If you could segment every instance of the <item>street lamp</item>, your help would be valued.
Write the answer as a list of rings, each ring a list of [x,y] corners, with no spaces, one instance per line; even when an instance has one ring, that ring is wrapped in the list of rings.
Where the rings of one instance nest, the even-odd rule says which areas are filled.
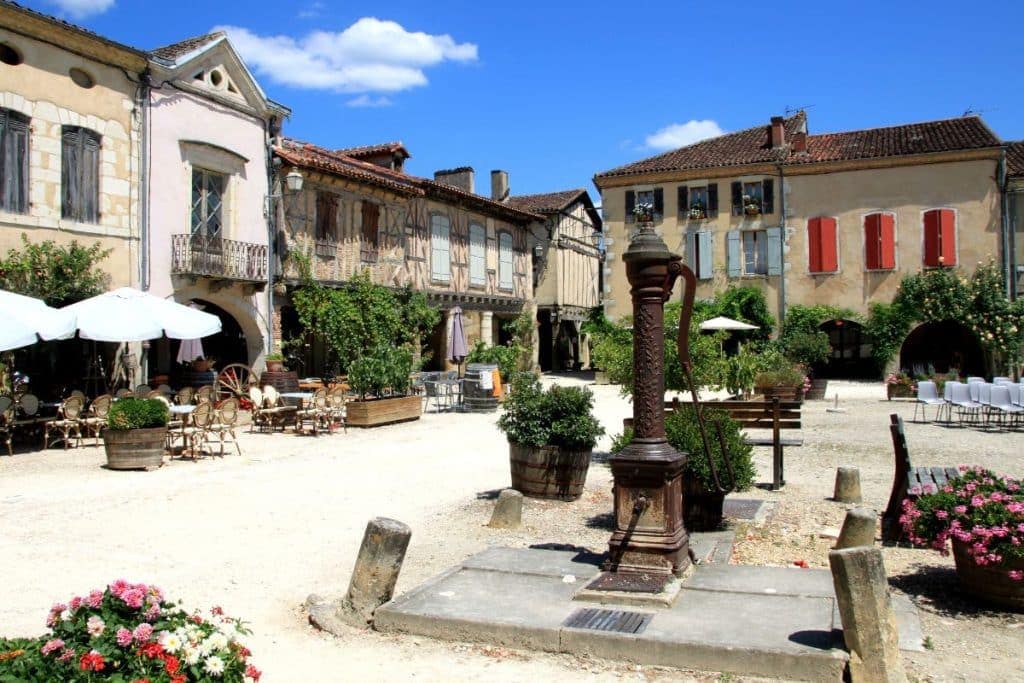
[[[304,178],[302,174],[297,169],[293,168],[285,177],[285,186],[287,191],[295,193],[299,192],[302,190]]]

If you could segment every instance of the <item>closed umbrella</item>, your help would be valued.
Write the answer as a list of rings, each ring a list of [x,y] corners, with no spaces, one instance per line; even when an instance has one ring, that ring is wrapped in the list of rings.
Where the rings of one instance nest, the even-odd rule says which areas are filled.
[[[107,342],[142,341],[165,336],[176,339],[198,339],[221,331],[221,321],[217,316],[131,288],[120,288],[68,306],[61,310],[73,312],[77,317],[77,327],[81,338]]]
[[[178,363],[183,364],[189,363],[197,359],[205,357],[204,351],[201,340],[197,338],[195,339],[186,339],[181,341],[176,359]],[[202,310],[194,304],[189,306],[194,310]]]
[[[461,363],[464,358],[468,355],[468,350],[465,336],[462,312],[460,306],[455,306],[452,310],[452,322],[450,334],[448,341],[448,359],[457,363]]]
[[[74,336],[76,327],[75,313],[49,307],[41,300],[5,291],[0,289],[0,315],[3,321],[0,327],[0,351],[6,351],[30,345],[40,340],[66,339]]]

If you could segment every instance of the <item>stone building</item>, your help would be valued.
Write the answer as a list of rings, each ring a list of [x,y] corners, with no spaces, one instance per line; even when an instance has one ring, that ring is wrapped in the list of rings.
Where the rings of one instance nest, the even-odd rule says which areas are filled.
[[[929,268],[960,266],[970,273],[977,263],[995,258],[1009,268],[1013,254],[1007,250],[1001,211],[1000,169],[1003,152],[1001,140],[976,116],[840,133],[810,134],[805,112],[786,118],[774,116],[768,124],[713,138],[601,173],[593,179],[601,191],[605,223],[614,243],[608,253],[611,300],[606,308],[614,319],[631,313],[629,291],[621,258],[633,226],[633,208],[641,202],[653,205],[655,225],[671,248],[684,256],[699,278],[697,297],[708,298],[733,283],[762,288],[773,313],[781,320],[789,304],[830,304],[865,315],[872,301],[891,301],[903,276]],[[827,322],[839,374],[863,372],[869,350],[862,340],[857,320]]]
[[[601,304],[602,254],[599,247],[602,234],[601,218],[585,188],[559,192],[509,197],[505,203],[519,209],[544,216],[545,220],[534,248],[534,293],[537,310],[539,365],[543,371],[581,368],[589,365],[589,346],[580,329],[592,310]]]
[[[1010,273],[1009,287],[1013,297],[1024,296],[1024,141],[1007,143],[1005,171],[1006,225],[1007,251],[1014,256]]]
[[[461,307],[469,347],[478,339],[490,345],[505,341],[500,322],[531,309],[533,296],[530,225],[542,222],[541,217],[475,193],[473,168],[437,172],[433,180],[404,173],[404,161],[410,155],[400,143],[332,151],[300,141],[286,140],[274,149],[277,162],[277,190],[282,196],[277,212],[280,278],[275,288],[274,322],[276,339],[291,339],[301,333],[288,301],[289,291],[299,283],[297,267],[287,256],[294,251],[310,256],[315,278],[328,285],[341,285],[362,269],[370,273],[374,282],[394,288],[410,287],[426,294],[429,302],[447,312],[429,342],[432,354],[427,368],[446,367],[448,334],[453,306]],[[305,372],[318,373],[326,371],[324,351],[311,346],[305,354]],[[285,179],[298,172],[303,178],[301,191],[289,193]]]

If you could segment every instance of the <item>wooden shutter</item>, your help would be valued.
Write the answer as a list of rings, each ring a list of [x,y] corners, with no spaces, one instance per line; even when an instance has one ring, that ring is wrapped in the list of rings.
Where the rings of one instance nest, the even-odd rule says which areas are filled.
[[[658,187],[653,190],[653,216],[655,220],[660,220],[664,214],[664,194],[662,188]]]
[[[625,192],[625,223],[631,223],[635,221],[634,211],[635,207],[635,191],[629,190]]]
[[[939,210],[929,210],[924,213],[923,218],[923,231],[924,235],[923,256],[923,265],[934,267],[940,265],[940,247],[941,239]]]
[[[767,274],[771,276],[776,275],[781,275],[782,271],[782,255],[781,232],[781,228],[769,228],[766,230],[767,240]]]
[[[821,232],[821,218],[813,218],[808,221],[807,237],[808,241],[809,272],[814,273],[818,273],[823,271],[822,264],[821,243],[822,245]]]
[[[486,285],[486,233],[484,227],[478,224],[471,224],[469,233],[470,235],[470,284],[480,286]]]
[[[14,213],[26,213],[28,209],[28,173],[29,119],[17,112],[0,110],[0,209]]]
[[[956,237],[955,212],[950,209],[940,209],[939,213],[941,252],[943,266],[955,266],[957,262],[956,245]]]
[[[446,282],[450,281],[450,248],[449,244],[450,224],[445,216],[434,215],[431,221],[431,279]]]
[[[99,222],[99,186],[98,182],[99,166],[100,139],[97,134],[83,128],[66,126],[62,130],[62,217],[81,222]]]
[[[696,273],[699,279],[711,279],[713,275],[712,233],[709,231],[702,231],[697,234],[697,243],[699,256],[698,269]]]
[[[81,190],[82,211],[79,220],[83,222],[95,223],[99,222],[99,176],[100,142],[99,136],[91,131],[82,130],[82,144],[81,173],[82,171]]]
[[[380,206],[370,202],[362,201],[362,239],[365,246],[377,248],[379,242],[379,224]]]
[[[680,185],[677,190],[677,212],[680,217],[686,218],[689,207],[688,188],[684,185]]]
[[[767,178],[762,181],[762,214],[774,214],[774,182],[772,178]]]
[[[736,181],[731,183],[731,192],[732,214],[738,216],[743,215],[743,198],[742,183]]]
[[[707,213],[709,218],[717,217],[718,211],[718,183],[709,183],[707,188],[708,196],[708,208]]]
[[[737,230],[729,230],[726,235],[727,257],[727,273],[729,277],[739,277],[742,272],[742,257],[740,239],[740,232]]]
[[[880,229],[880,214],[871,214],[864,217],[865,268],[868,270],[875,270],[881,268]]]
[[[499,234],[499,288],[509,290],[513,289],[513,242],[511,234],[503,232]]]
[[[831,217],[820,217],[820,262],[821,272],[834,272],[838,271],[838,258],[837,225],[836,219]]]
[[[698,266],[697,252],[698,246],[697,237],[697,233],[692,231],[685,232],[685,247],[686,265],[697,274]]]
[[[895,269],[895,222],[893,214],[880,214],[879,221],[880,263],[880,268],[885,269]]]
[[[80,177],[78,171],[81,153],[80,135],[81,129],[72,127],[64,127],[62,131],[62,144],[61,148],[62,168],[61,192],[62,210],[62,218],[77,220],[78,212],[78,204]]]

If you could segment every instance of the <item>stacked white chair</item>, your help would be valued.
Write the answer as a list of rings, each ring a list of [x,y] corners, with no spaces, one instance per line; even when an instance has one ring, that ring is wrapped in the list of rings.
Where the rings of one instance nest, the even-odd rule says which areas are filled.
[[[952,407],[957,409],[960,423],[963,423],[965,414],[970,419],[978,415],[981,408],[981,404],[971,399],[971,394],[969,385],[957,382],[949,382],[948,385],[952,385],[950,402]]]
[[[1002,423],[1005,424],[1005,419],[1009,418],[1015,422],[1019,420],[1021,413],[1024,413],[1024,407],[1012,404],[1008,387],[1001,385],[992,386],[990,396],[990,408],[994,414],[998,415]]]
[[[921,410],[923,419],[927,421],[926,410],[927,406],[937,406],[936,420],[941,416],[942,408],[946,405],[946,401],[938,396],[937,390],[937,386],[934,381],[923,380],[918,382],[918,386],[917,397],[915,403],[914,421],[916,421],[917,414],[919,408]]]

